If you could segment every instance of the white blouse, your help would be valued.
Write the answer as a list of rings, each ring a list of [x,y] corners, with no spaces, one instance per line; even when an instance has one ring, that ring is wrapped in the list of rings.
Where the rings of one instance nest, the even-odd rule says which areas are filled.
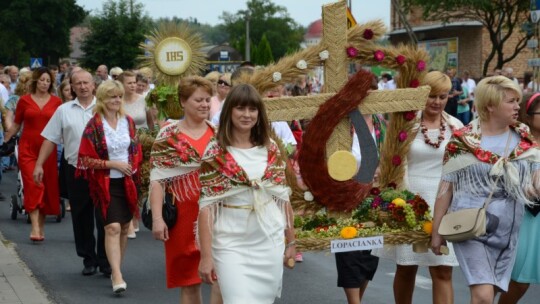
[[[118,121],[116,130],[111,127],[107,121],[103,117],[103,122],[105,137],[107,145],[109,160],[113,160],[125,162],[127,163],[129,160],[129,155],[128,150],[131,140],[129,135],[129,131],[128,122],[126,117],[121,117]],[[114,169],[110,169],[110,178],[121,178],[125,176],[121,171]]]

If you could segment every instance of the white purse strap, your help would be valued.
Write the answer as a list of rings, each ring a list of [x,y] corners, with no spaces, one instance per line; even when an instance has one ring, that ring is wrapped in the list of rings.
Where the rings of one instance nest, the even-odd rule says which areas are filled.
[[[481,208],[486,209],[487,209],[487,207],[491,201],[495,188],[497,185],[499,180],[502,175],[503,174],[499,174],[493,184],[491,191],[489,195],[485,201],[483,207]],[[506,144],[505,150],[503,156],[502,154],[503,159],[501,160],[505,161],[508,159],[508,155],[507,155],[511,138],[512,133],[510,129],[509,131],[509,135]]]

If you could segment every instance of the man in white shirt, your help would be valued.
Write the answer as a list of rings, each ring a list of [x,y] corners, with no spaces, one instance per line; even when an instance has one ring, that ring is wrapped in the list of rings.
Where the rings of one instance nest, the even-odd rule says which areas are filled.
[[[79,70],[71,75],[71,86],[76,94],[77,98],[60,106],[49,121],[41,134],[45,139],[42,144],[33,175],[36,182],[41,183],[43,176],[43,163],[52,152],[56,150],[56,145],[63,143],[65,158],[68,164],[65,177],[67,181],[68,195],[71,206],[71,214],[77,254],[84,259],[84,267],[82,274],[86,276],[95,274],[98,266],[104,275],[109,276],[111,271],[105,252],[103,219],[99,211],[94,206],[89,193],[88,182],[84,179],[75,177],[80,142],[87,123],[92,117],[96,101],[93,92],[95,85],[91,74],[84,70]],[[96,226],[98,238],[96,252],[96,240],[94,236],[94,226]]]

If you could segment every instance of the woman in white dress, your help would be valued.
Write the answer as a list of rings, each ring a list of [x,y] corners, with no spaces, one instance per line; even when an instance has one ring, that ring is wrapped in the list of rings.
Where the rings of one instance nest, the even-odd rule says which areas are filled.
[[[432,213],[441,176],[444,150],[453,130],[463,127],[460,121],[444,112],[451,86],[450,78],[441,72],[435,71],[426,74],[422,84],[431,86],[431,91],[426,104],[425,110],[418,113],[415,129],[416,134],[407,157],[407,171],[404,182],[405,188],[422,196],[430,206]],[[415,253],[411,245],[400,245],[398,246],[386,246],[382,249],[374,250],[373,255],[394,260],[397,265],[393,288],[395,301],[397,304],[412,303],[416,274],[419,266],[428,266],[433,283],[433,303],[453,303],[452,267],[459,266],[454,253],[450,245],[449,255],[437,256],[431,252]]]
[[[199,269],[202,280],[210,285],[219,280],[224,304],[261,303],[273,303],[281,294],[283,265],[295,257],[295,239],[292,218],[292,209],[289,202],[290,189],[286,186],[285,171],[285,163],[281,157],[277,145],[269,137],[270,127],[261,97],[251,85],[241,84],[232,89],[223,107],[216,143],[212,143],[208,146],[204,155],[199,178],[201,182],[200,210],[198,224],[201,258]]]
[[[137,129],[153,127],[153,122],[151,113],[147,107],[144,96],[137,93],[136,90],[137,89],[136,74],[130,71],[124,71],[118,76],[117,80],[120,81],[125,89],[124,102],[124,112],[131,117],[134,121]],[[128,238],[136,238],[136,234],[139,230],[138,220],[135,217],[130,224],[128,234]]]

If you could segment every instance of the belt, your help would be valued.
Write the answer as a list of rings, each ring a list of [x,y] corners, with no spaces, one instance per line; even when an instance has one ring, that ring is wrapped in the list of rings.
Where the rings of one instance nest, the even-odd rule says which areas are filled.
[[[254,210],[253,205],[236,205],[222,204],[222,207],[236,209]]]

